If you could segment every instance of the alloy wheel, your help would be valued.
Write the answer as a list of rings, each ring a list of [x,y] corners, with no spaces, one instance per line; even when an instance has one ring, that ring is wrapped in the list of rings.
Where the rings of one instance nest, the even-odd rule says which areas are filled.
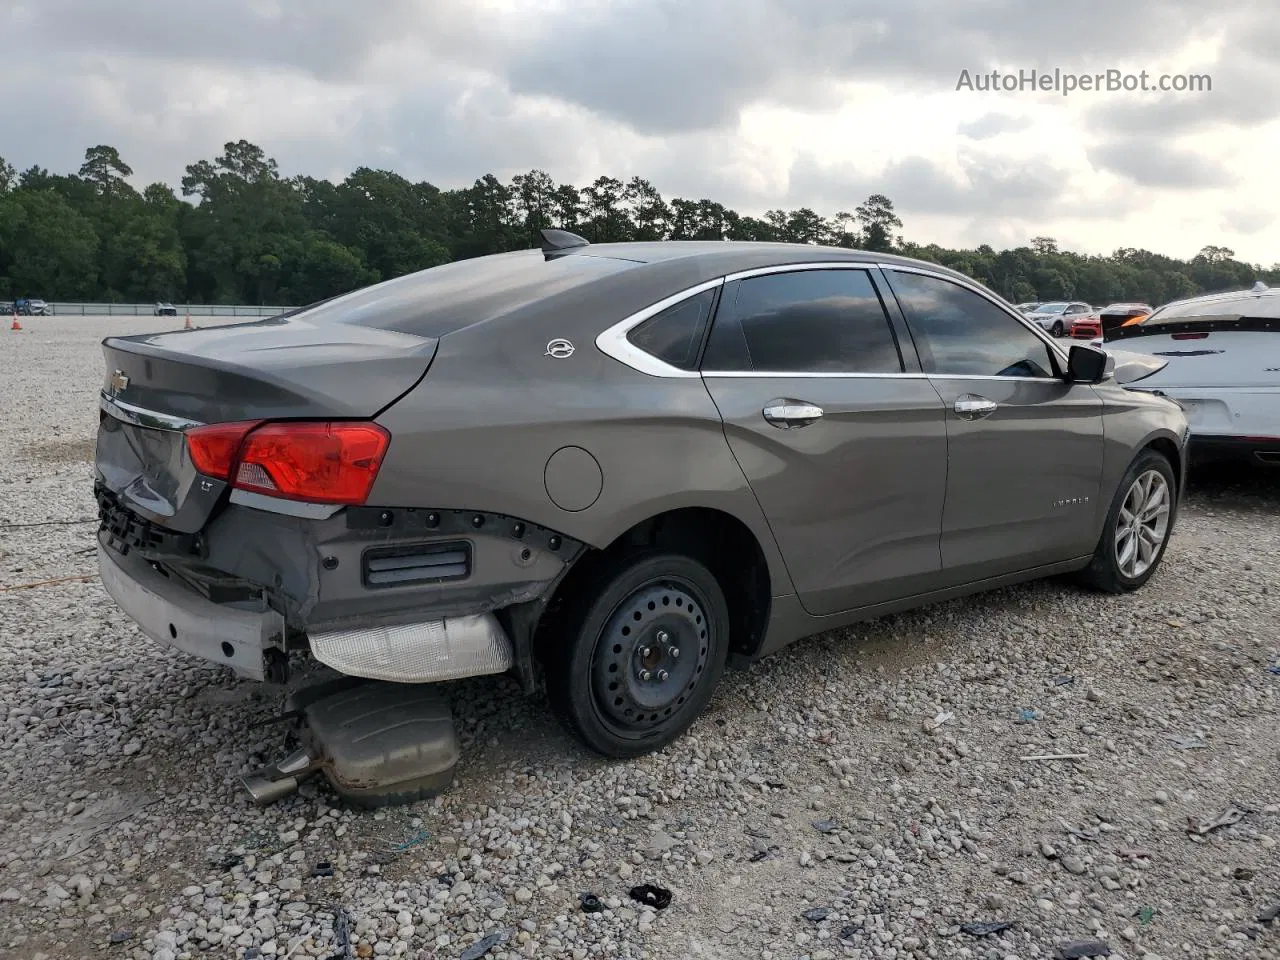
[[[1134,579],[1145,573],[1156,560],[1168,534],[1172,502],[1169,485],[1162,473],[1153,469],[1144,472],[1132,483],[1122,502],[1116,524],[1115,553],[1117,564],[1124,576]]]

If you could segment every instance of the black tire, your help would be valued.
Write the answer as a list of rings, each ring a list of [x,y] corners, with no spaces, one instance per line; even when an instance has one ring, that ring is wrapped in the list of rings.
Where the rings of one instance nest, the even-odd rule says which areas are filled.
[[[1178,505],[1178,489],[1174,469],[1167,457],[1152,449],[1146,449],[1139,454],[1126,472],[1115,493],[1101,537],[1090,565],[1081,572],[1080,579],[1087,585],[1099,590],[1116,594],[1136,590],[1147,582],[1159,567],[1171,536]],[[1157,472],[1164,480],[1168,509],[1163,528],[1162,538],[1146,566],[1139,570],[1125,569],[1119,555],[1124,552],[1117,543],[1118,528],[1135,483],[1152,471]],[[1135,533],[1134,549],[1138,549],[1138,542],[1144,538]]]
[[[1055,321],[1052,327],[1051,335],[1056,338],[1060,338],[1064,335],[1065,329],[1062,321]]]
[[[687,555],[647,548],[612,560],[571,590],[544,647],[543,659],[551,707],[568,729],[593,751],[608,757],[625,759],[657,751],[679,737],[705,709],[725,667],[729,644],[729,612],[718,581],[703,564]]]

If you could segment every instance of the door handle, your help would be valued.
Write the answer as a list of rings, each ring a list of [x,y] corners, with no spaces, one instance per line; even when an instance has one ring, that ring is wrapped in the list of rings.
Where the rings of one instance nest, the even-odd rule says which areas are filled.
[[[765,420],[774,426],[783,429],[788,429],[806,426],[823,417],[824,411],[816,405],[799,400],[780,398],[771,401],[761,410]]]
[[[960,418],[968,420],[975,420],[987,417],[997,409],[998,403],[982,397],[970,394],[965,394],[956,399],[953,409]]]

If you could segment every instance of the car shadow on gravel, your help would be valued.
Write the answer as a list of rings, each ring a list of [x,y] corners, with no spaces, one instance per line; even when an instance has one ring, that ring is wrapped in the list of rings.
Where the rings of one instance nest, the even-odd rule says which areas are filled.
[[[1191,467],[1188,478],[1187,502],[1193,505],[1236,513],[1280,512],[1280,467],[1271,468],[1231,462],[1211,462]]]

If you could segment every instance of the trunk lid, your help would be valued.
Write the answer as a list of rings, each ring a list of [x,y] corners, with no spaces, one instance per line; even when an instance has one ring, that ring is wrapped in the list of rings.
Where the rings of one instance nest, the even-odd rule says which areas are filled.
[[[1106,342],[1105,346],[1118,355],[1123,352],[1144,354],[1165,364],[1157,371],[1152,371],[1153,382],[1192,388],[1248,388],[1280,386],[1280,331],[1240,330],[1202,330],[1152,334]]]
[[[437,349],[438,339],[348,324],[315,323],[303,316],[286,316],[257,322],[103,340],[106,370],[96,454],[97,476],[104,520],[121,506],[169,530],[190,534],[201,530],[227,484],[198,474],[191,462],[182,432],[195,425],[245,420],[372,418],[411,389],[425,374]]]

